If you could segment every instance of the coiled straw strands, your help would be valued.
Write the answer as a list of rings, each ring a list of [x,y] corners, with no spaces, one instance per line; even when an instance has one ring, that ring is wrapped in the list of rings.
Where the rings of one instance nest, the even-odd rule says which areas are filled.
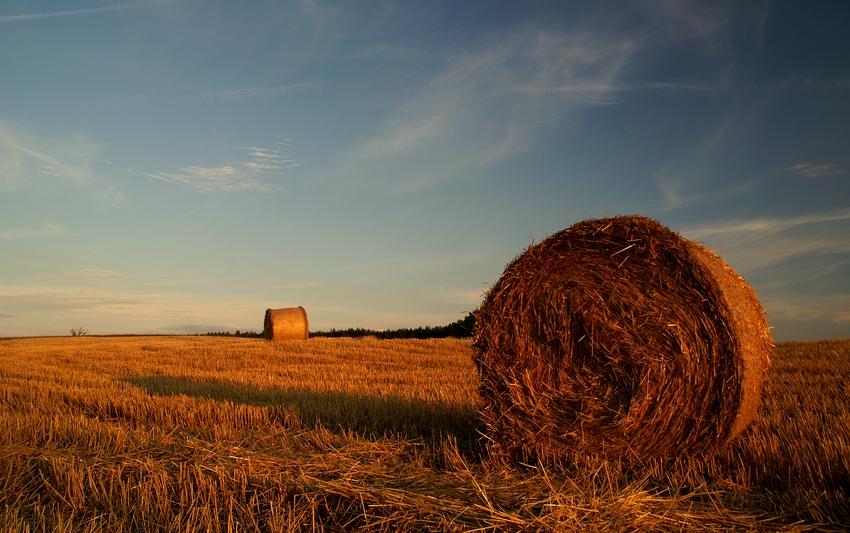
[[[307,314],[304,308],[300,306],[292,308],[267,309],[265,314],[263,334],[264,338],[272,341],[295,340],[304,340],[309,338],[309,330]]]
[[[475,320],[474,360],[481,376],[480,394],[483,417],[497,449],[516,460],[555,459],[600,456],[628,462],[711,454],[742,432],[756,414],[772,345],[765,314],[752,288],[721,259],[701,245],[685,239],[653,220],[638,215],[582,221],[528,248],[510,264],[486,296]]]

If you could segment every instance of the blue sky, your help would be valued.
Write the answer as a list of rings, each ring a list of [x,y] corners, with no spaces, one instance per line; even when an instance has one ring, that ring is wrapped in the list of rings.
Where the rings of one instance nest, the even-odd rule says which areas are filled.
[[[83,326],[92,334],[261,330],[265,308],[304,305],[312,328],[390,328],[448,324],[476,308],[505,265],[530,244],[586,218],[638,213],[650,217],[718,252],[759,292],[777,340],[850,337],[850,16],[850,2],[640,1],[616,2],[408,2],[133,0],[68,2],[31,0],[4,2],[0,12],[0,336],[67,334],[71,327]]]

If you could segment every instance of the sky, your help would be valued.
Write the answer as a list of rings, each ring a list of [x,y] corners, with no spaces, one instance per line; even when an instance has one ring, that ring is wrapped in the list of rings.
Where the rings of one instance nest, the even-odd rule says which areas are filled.
[[[87,0],[76,1],[12,0],[0,7],[0,336],[65,335],[78,326],[93,334],[261,331],[265,308],[305,306],[312,330],[354,328],[387,329],[450,324],[477,308],[506,265],[531,244],[585,219],[640,213],[717,252],[754,287],[765,308],[775,341],[850,337],[850,31],[850,3],[841,1],[471,1]]]

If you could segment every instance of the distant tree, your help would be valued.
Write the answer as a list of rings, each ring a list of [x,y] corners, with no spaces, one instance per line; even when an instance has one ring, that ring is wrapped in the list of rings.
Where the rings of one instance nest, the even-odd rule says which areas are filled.
[[[82,326],[75,328],[71,328],[70,331],[71,336],[83,336],[87,335],[88,331],[84,328]]]
[[[232,336],[239,337],[258,338],[262,337],[262,333],[251,331],[244,331],[236,330],[236,332],[232,333],[229,331],[217,331],[219,332],[211,331],[206,333],[200,334],[196,333],[195,335],[212,336]]]

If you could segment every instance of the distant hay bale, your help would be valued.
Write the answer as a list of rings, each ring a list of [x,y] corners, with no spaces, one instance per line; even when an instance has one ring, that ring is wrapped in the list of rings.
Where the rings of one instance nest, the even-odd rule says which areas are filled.
[[[756,415],[772,344],[765,314],[752,288],[717,256],[699,244],[686,240],[653,220],[637,215],[582,221],[530,247],[510,264],[488,293],[476,317],[473,357],[481,377],[482,416],[498,450],[516,460],[567,460],[590,456],[610,458],[628,462],[712,454],[743,431]]]
[[[308,339],[309,335],[308,319],[305,309],[301,306],[293,308],[267,309],[265,314],[263,334],[264,338],[272,341],[295,340],[303,340]]]

